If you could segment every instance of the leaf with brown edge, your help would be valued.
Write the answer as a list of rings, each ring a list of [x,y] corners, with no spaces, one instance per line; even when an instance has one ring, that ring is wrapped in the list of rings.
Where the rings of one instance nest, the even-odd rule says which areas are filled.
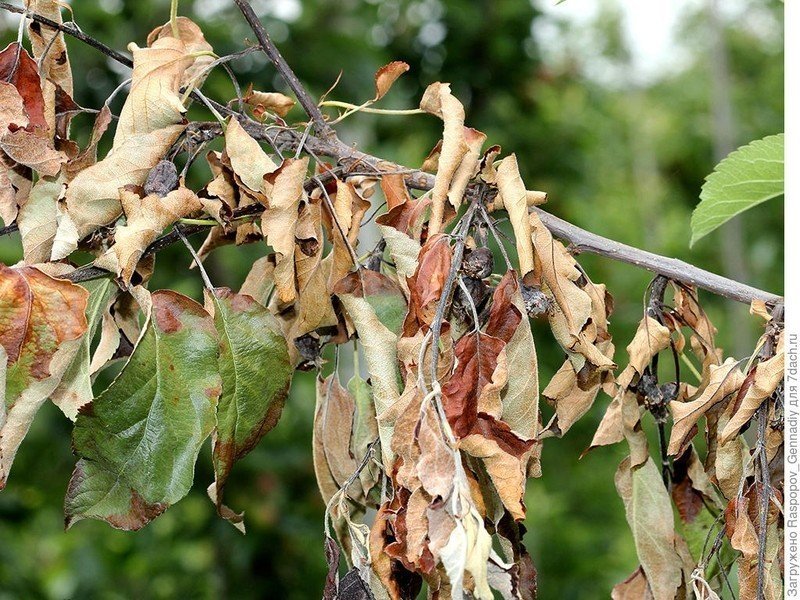
[[[4,487],[15,455],[39,407],[56,388],[76,352],[87,329],[87,322],[85,314],[88,292],[83,288],[64,280],[55,279],[32,267],[10,268],[0,264],[0,342],[7,357],[4,392],[5,409],[0,415],[0,490]]]
[[[235,293],[226,288],[217,288],[210,292],[206,290],[206,310],[212,314],[220,342],[219,370],[222,380],[222,391],[217,406],[212,455],[216,482],[208,489],[220,513],[243,531],[242,515],[237,515],[223,505],[223,490],[234,463],[247,455],[278,422],[286,399],[293,371],[286,342],[275,319],[268,310],[249,296]]]
[[[742,384],[744,377],[738,367],[739,362],[730,357],[722,365],[716,366],[712,365],[710,369],[710,380],[702,392],[696,399],[686,402],[671,402],[669,406],[673,419],[673,426],[670,436],[668,452],[673,456],[681,453],[693,436],[693,428],[700,418],[713,407],[727,398],[738,389]]]
[[[213,430],[215,408],[222,389],[218,360],[219,342],[212,318],[199,304],[175,292],[163,290],[152,293],[145,329],[123,370],[108,388],[91,403],[81,408],[73,432],[73,450],[80,458],[71,479],[65,503],[67,528],[83,518],[96,518],[122,529],[139,529],[188,493],[193,479],[195,461],[204,441]]]
[[[377,101],[386,95],[396,80],[410,69],[409,65],[402,61],[394,61],[382,66],[374,75],[376,94],[373,101]]]

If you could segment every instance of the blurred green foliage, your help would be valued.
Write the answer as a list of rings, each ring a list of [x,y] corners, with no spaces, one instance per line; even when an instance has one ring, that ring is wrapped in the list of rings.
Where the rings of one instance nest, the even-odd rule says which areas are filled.
[[[290,64],[318,97],[342,76],[329,98],[359,103],[373,95],[373,71],[390,60],[406,60],[412,67],[383,102],[387,107],[414,107],[428,82],[447,80],[466,105],[469,124],[489,134],[489,141],[517,153],[528,188],[547,190],[551,211],[591,231],[718,272],[725,271],[721,250],[725,227],[689,250],[689,218],[704,177],[714,167],[707,14],[699,8],[683,15],[679,45],[684,67],[643,83],[630,76],[632,55],[615,1],[601,0],[597,20],[580,26],[540,12],[527,0],[305,0],[258,0],[253,2]],[[62,499],[74,461],[69,448],[70,425],[53,406],[45,405],[21,448],[7,489],[0,493],[0,598],[314,598],[320,595],[325,569],[322,541],[322,506],[313,477],[310,447],[314,401],[313,375],[297,375],[281,423],[234,471],[227,490],[230,506],[246,510],[247,537],[216,517],[204,489],[213,478],[208,452],[202,453],[193,493],[139,533],[122,533],[98,522],[82,522],[64,534]],[[542,479],[529,481],[526,541],[539,571],[541,598],[607,598],[611,587],[635,568],[637,560],[612,478],[624,448],[602,449],[578,461],[609,401],[602,393],[592,411],[561,440],[549,440],[544,449]],[[738,18],[725,23],[738,144],[783,130],[783,9],[780,0],[740,1]],[[441,134],[440,122],[427,117],[382,117],[355,115],[340,126],[341,137],[372,153],[413,166],[418,165]],[[76,22],[86,32],[121,50],[132,40],[143,45],[148,31],[167,20],[169,0],[72,0]],[[771,201],[746,214],[742,256],[752,285],[782,292],[782,201]],[[592,279],[606,283],[617,301],[612,323],[619,363],[641,313],[649,273],[588,255],[580,260]],[[196,19],[219,55],[237,50],[254,37],[230,2],[222,0],[182,0],[181,13]],[[128,72],[94,50],[69,39],[78,103],[98,108]],[[200,299],[201,282],[183,247],[160,253],[151,288],[169,287]],[[206,262],[214,284],[238,287],[263,246],[223,247]],[[751,318],[746,329],[728,327],[730,319],[748,308],[702,294],[723,346],[752,345],[759,331]],[[285,88],[260,54],[252,54],[233,64],[242,84],[265,90]],[[563,359],[544,325],[534,324],[544,383]],[[234,96],[230,81],[221,70],[210,77],[203,92],[223,102]],[[557,33],[559,57],[549,59],[534,33],[542,23]],[[0,239],[0,260],[10,265],[20,258],[18,237]],[[17,20],[1,15],[0,43],[14,40]],[[80,116],[73,127],[81,143],[86,139],[92,118]],[[202,185],[209,172],[199,165],[190,172],[190,185]],[[598,77],[598,61],[618,76]],[[192,108],[192,117],[210,118],[201,107]]]

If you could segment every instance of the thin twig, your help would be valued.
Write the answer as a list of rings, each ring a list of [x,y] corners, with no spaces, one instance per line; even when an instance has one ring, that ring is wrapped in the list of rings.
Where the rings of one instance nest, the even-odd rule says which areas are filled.
[[[765,600],[767,533],[768,516],[771,491],[771,486],[767,456],[766,439],[766,433],[770,401],[769,396],[763,403],[759,410],[759,421],[758,438],[756,444],[757,459],[756,464],[756,469],[759,474],[756,481],[760,480],[760,486],[755,487],[760,502],[759,509],[758,553],[757,572],[757,600]]]
[[[0,9],[10,12],[22,15],[34,21],[52,28],[67,34],[83,42],[122,64],[132,68],[133,64],[132,59],[106,45],[92,37],[87,35],[75,28],[62,24],[20,7],[15,6],[4,2],[0,2]]]
[[[270,38],[266,30],[247,0],[234,0],[246,20],[255,34],[262,49],[295,95],[308,116],[312,119],[317,132],[325,138],[335,136],[335,134],[330,126],[326,121],[320,109],[312,99]]]
[[[431,347],[431,381],[435,382],[437,378],[439,351],[439,341],[441,333],[441,329],[454,287],[461,265],[465,249],[466,237],[481,199],[479,198],[473,201],[459,223],[450,271],[444,284],[431,327],[432,334]]]

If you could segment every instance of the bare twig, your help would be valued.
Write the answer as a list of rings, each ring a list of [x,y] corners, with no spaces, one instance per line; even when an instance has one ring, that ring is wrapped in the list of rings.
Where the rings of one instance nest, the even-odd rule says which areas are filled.
[[[272,41],[263,25],[253,10],[248,0],[234,0],[246,20],[255,34],[262,49],[291,89],[308,116],[312,119],[317,132],[324,138],[336,136],[330,126],[326,121],[320,109],[310,96],[282,55]]]
[[[98,50],[109,57],[126,66],[133,67],[133,61],[127,56],[113,49],[92,37],[87,35],[75,28],[62,24],[20,7],[15,6],[5,2],[0,2],[0,8],[9,12],[19,14],[31,19],[36,22],[67,34]]]
[[[436,381],[439,355],[439,341],[441,333],[441,329],[460,268],[464,254],[466,239],[473,218],[482,199],[477,197],[472,203],[457,226],[456,242],[453,252],[453,256],[450,270],[444,284],[431,327],[432,336],[431,347],[431,381]]]

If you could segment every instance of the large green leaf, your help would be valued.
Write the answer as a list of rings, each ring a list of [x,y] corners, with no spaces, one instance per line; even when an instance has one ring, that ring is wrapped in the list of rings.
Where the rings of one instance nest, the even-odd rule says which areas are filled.
[[[249,452],[278,421],[287,395],[293,372],[287,344],[276,321],[266,308],[247,295],[235,294],[226,288],[217,288],[213,294],[207,293],[207,307],[213,308],[214,320],[220,339],[219,367],[222,378],[222,392],[217,409],[217,425],[214,436],[213,459],[216,480],[210,491],[220,514],[237,525],[241,522],[241,516],[234,513],[222,504],[222,492],[233,464]]]
[[[721,161],[706,179],[700,195],[701,201],[696,208],[692,216],[691,223],[692,234],[691,245],[736,215],[767,200],[780,196],[784,193],[784,134],[780,133],[760,139],[738,149]]]
[[[120,529],[139,529],[185,495],[192,484],[195,462],[201,446],[214,427],[214,410],[222,388],[218,364],[218,340],[212,319],[200,305],[186,297],[171,291],[159,291],[152,294],[152,309],[144,332],[124,369],[111,385],[91,403],[80,408],[73,434],[73,448],[80,458],[71,479],[65,503],[67,527],[82,518],[98,518]]]

